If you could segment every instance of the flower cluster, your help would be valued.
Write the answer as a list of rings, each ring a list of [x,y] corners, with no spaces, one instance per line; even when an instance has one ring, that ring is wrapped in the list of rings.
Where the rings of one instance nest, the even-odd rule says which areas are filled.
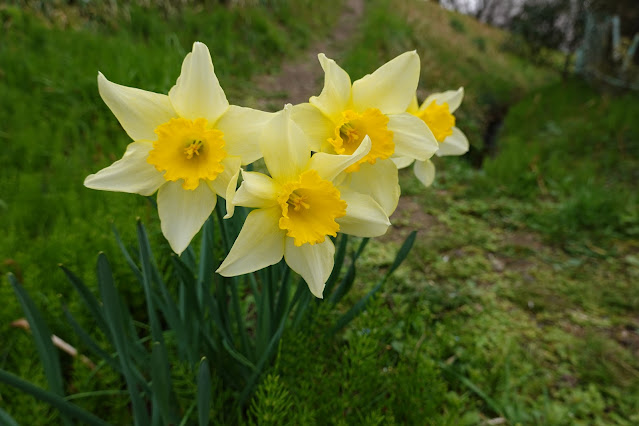
[[[286,105],[282,111],[271,113],[230,105],[217,79],[208,48],[197,41],[184,60],[179,78],[166,96],[112,83],[100,73],[97,78],[100,94],[133,141],[121,159],[104,169],[87,177],[84,183],[89,188],[151,195],[157,191],[157,202],[162,231],[174,251],[181,255],[216,206],[218,195],[226,200],[227,218],[233,215],[236,206],[252,208],[237,239],[217,272],[225,277],[246,274],[279,262],[283,257],[290,268],[302,276],[315,296],[321,298],[325,283],[333,268],[334,246],[329,236],[335,237],[338,232],[363,237],[376,237],[384,234],[390,225],[389,217],[397,206],[399,196],[398,169],[414,163],[415,176],[426,185],[432,184],[435,169],[430,159],[433,155],[460,155],[468,150],[468,141],[455,124],[454,113],[462,101],[463,89],[430,95],[420,108],[415,98],[421,64],[416,52],[406,52],[355,82],[337,63],[320,53],[319,60],[325,74],[323,91],[303,105]],[[246,171],[242,167],[264,158],[268,174]]]

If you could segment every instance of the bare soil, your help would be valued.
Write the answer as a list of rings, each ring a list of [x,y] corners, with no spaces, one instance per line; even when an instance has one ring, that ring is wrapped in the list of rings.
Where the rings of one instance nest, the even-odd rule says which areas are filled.
[[[320,94],[324,74],[317,58],[318,53],[324,53],[331,58],[339,58],[341,52],[347,45],[349,40],[357,33],[359,21],[364,12],[364,0],[347,0],[334,28],[328,37],[313,44],[304,54],[292,61],[284,62],[279,73],[272,75],[262,75],[257,77],[256,82],[257,87],[266,93],[282,94],[276,99],[262,99],[258,100],[258,106],[265,109],[275,103],[283,103],[275,106],[280,110],[285,103],[295,104],[308,102],[309,97]]]

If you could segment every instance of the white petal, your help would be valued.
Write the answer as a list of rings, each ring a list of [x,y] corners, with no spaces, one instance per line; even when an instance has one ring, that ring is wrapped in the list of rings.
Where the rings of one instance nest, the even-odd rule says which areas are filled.
[[[397,206],[401,190],[399,185],[397,168],[393,162],[390,160],[379,160],[373,165],[366,163],[362,164],[359,171],[350,173],[345,183],[350,189],[370,196],[383,208],[386,215],[390,217]]]
[[[207,182],[214,192],[215,192],[226,200],[226,208],[227,212],[224,217],[229,219],[233,214],[235,205],[233,203],[234,196],[236,191],[240,170],[240,158],[228,156],[222,162],[224,168],[223,172],[218,175],[215,180]]]
[[[438,105],[442,105],[443,103],[447,103],[449,107],[450,112],[453,113],[456,111],[461,104],[464,94],[464,90],[462,86],[457,90],[453,90],[447,91],[440,93],[435,93],[428,96],[420,108],[422,110],[429,106],[433,101],[436,101]]]
[[[235,195],[233,202],[237,205],[254,208],[268,208],[277,205],[277,196],[279,192],[279,185],[270,177],[258,172],[250,172],[242,171],[243,182]]]
[[[335,124],[323,114],[315,107],[308,103],[292,106],[291,117],[308,137],[310,144],[312,150],[318,152],[322,150],[322,146],[326,143],[327,139],[334,136]]]
[[[369,196],[346,189],[340,188],[340,198],[347,203],[347,207],[346,216],[340,218],[335,221],[340,225],[340,232],[361,237],[376,237],[385,234],[388,228],[391,224],[386,214],[380,205]]]
[[[431,131],[423,121],[414,115],[407,113],[397,114],[389,115],[389,122],[387,126],[389,130],[393,131],[394,135],[393,139],[395,144],[394,156],[404,156],[423,161],[431,157],[439,149],[439,145]]]
[[[297,177],[305,168],[310,158],[311,151],[307,136],[290,118],[291,112],[291,104],[285,106],[284,110],[277,113],[265,126],[260,140],[260,144],[266,165],[272,177],[278,181],[286,181]]]
[[[227,110],[229,104],[225,95],[214,72],[214,68],[208,48],[203,43],[195,42],[191,53],[187,54],[183,62],[180,76],[169,92],[169,97],[173,106],[180,116],[189,119],[194,119],[202,117],[213,123]]]
[[[323,53],[319,53],[318,58],[325,73],[324,87],[320,95],[311,97],[309,101],[312,105],[319,109],[324,115],[334,120],[339,119],[340,115],[346,108],[350,100],[351,94],[351,81],[349,76],[334,60],[327,58]]]
[[[394,162],[398,169],[402,169],[407,167],[409,166],[415,161],[414,158],[408,157],[393,157],[390,159]]]
[[[241,230],[229,253],[217,271],[222,276],[235,276],[255,271],[276,263],[280,261],[284,253],[284,243],[286,231],[279,229],[278,223],[282,211],[277,207],[267,209],[258,209],[249,213]]]
[[[286,244],[284,256],[286,261],[290,268],[301,276],[306,282],[312,294],[318,298],[323,298],[323,292],[325,284],[333,269],[335,248],[331,240],[327,237],[324,242],[315,245],[305,244],[299,247],[295,246],[293,238],[286,238]]]
[[[174,182],[168,182],[159,189],[157,199],[158,209],[162,231],[174,252],[181,254],[186,248],[208,218],[216,204],[217,197],[207,184],[201,182],[195,190],[187,190],[183,189],[181,180]]]
[[[135,193],[147,196],[152,194],[166,182],[162,173],[156,170],[154,166],[150,164],[146,161],[149,152],[153,147],[152,142],[134,142],[128,145],[127,149],[123,157],[106,168],[101,170],[95,174],[89,175],[84,182],[85,186],[92,189],[121,192]]]
[[[316,153],[312,156],[308,166],[309,169],[316,170],[321,178],[331,181],[346,168],[355,163],[367,155],[371,148],[371,142],[370,137],[366,135],[355,152],[350,155],[339,155],[323,153]]]
[[[405,112],[416,91],[419,79],[420,65],[419,57],[415,51],[410,51],[397,57],[383,65],[372,74],[367,75],[361,79],[354,82],[352,90],[352,101],[354,106],[359,112],[369,108],[376,108],[385,114],[392,114]]]
[[[435,178],[435,166],[431,160],[427,160],[425,161],[416,161],[414,167],[414,171],[415,175],[422,184],[427,187],[431,185]]]
[[[274,114],[248,108],[231,105],[216,123],[215,127],[224,133],[225,149],[229,155],[240,157],[243,165],[249,164],[257,160],[263,156],[259,144],[259,139],[266,123],[273,118]]]
[[[101,97],[116,117],[129,136],[134,140],[157,140],[157,135],[153,132],[158,126],[177,116],[168,96],[116,84],[106,79],[103,74],[98,73],[98,87]]]
[[[453,134],[449,136],[440,144],[439,149],[436,153],[437,156],[456,156],[465,154],[469,149],[469,141],[461,130],[456,127],[452,127]]]

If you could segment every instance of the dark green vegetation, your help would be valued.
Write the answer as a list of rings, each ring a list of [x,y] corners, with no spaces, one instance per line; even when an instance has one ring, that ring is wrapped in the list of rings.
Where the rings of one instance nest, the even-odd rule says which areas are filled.
[[[390,9],[386,1],[370,1],[358,33],[340,59],[355,79],[405,50],[416,48],[423,60],[420,94],[464,86],[467,95],[457,115],[458,125],[472,141],[472,165],[467,158],[435,158],[438,174],[433,188],[422,189],[409,168],[401,173],[403,196],[389,236],[369,244],[367,255],[359,260],[355,291],[338,307],[345,313],[392,263],[395,247],[413,229],[421,230],[411,257],[386,285],[382,297],[335,340],[323,336],[340,312],[321,310],[317,323],[284,336],[275,365],[258,389],[246,416],[263,424],[349,423],[476,424],[501,416],[511,424],[638,424],[639,405],[639,212],[636,183],[639,179],[639,109],[638,97],[600,94],[578,81],[560,82],[554,74],[499,51],[505,35],[463,16],[450,14],[429,3],[399,0]],[[59,305],[62,298],[79,317],[83,313],[56,262],[63,262],[92,284],[96,253],[102,249],[109,255],[120,287],[133,305],[142,303],[141,289],[125,287],[134,282],[119,255],[109,228],[109,218],[119,227],[127,244],[133,241],[134,216],[141,216],[151,232],[156,256],[168,255],[153,206],[139,196],[88,191],[81,186],[83,177],[118,158],[129,141],[97,94],[95,75],[99,69],[116,82],[166,93],[179,73],[179,63],[195,38],[210,45],[219,78],[232,101],[250,105],[256,96],[248,77],[274,69],[285,56],[309,42],[314,34],[307,26],[325,31],[330,7],[302,16],[288,8],[265,9],[249,7],[198,14],[130,9],[128,20],[81,20],[65,30],[17,9],[0,9],[5,36],[0,42],[0,137],[7,149],[0,159],[0,216],[6,235],[0,248],[3,271],[20,272],[25,286],[44,311],[52,331],[88,353],[66,325]],[[117,423],[127,423],[130,409],[117,374],[104,367],[97,374],[63,354],[67,392],[109,391],[108,400],[99,394],[75,401]],[[7,281],[1,281],[0,294],[5,302],[0,319],[0,366],[44,386],[46,382],[30,335],[7,324],[23,315]],[[25,424],[47,424],[58,415],[44,404],[0,386],[0,406]],[[193,371],[176,364],[174,381],[182,386],[179,398],[191,396]],[[213,389],[212,410],[218,421],[226,420],[224,403],[231,396],[218,386]],[[484,133],[501,117],[505,118],[492,151],[483,142]],[[234,19],[246,24],[239,33],[228,22]]]

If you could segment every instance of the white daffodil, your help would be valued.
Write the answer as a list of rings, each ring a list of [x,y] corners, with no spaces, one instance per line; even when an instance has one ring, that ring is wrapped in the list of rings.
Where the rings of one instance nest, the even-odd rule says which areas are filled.
[[[370,139],[366,137],[355,151],[346,155],[331,155],[324,153],[316,153],[311,156],[311,146],[304,133],[290,118],[292,106],[288,105],[266,125],[260,141],[265,163],[272,177],[256,172],[242,172],[243,181],[234,198],[234,204],[255,208],[248,216],[241,231],[228,255],[217,271],[224,276],[235,276],[255,271],[280,261],[283,257],[292,270],[302,276],[315,296],[321,299],[325,283],[333,269],[335,248],[329,236],[336,236],[338,232],[365,237],[384,235],[390,223],[383,209],[369,196],[338,187],[334,183],[335,178],[344,170],[356,163],[369,154],[371,147]]]
[[[440,146],[435,155],[440,156],[457,156],[465,154],[469,149],[469,142],[463,132],[455,126],[455,118],[453,114],[461,104],[464,93],[463,87],[458,90],[432,94],[419,106],[415,95],[407,111],[424,121],[430,129]],[[435,179],[435,167],[431,160],[422,161],[416,160],[409,157],[394,158],[397,168],[407,167],[414,162],[414,171],[417,178],[426,186],[430,186]]]
[[[99,72],[98,83],[100,95],[134,143],[129,144],[123,157],[108,167],[86,178],[84,184],[91,189],[136,193],[147,196],[158,191],[157,202],[162,231],[175,253],[182,253],[214,209],[218,195],[226,198],[228,204],[235,190],[240,167],[262,157],[257,141],[263,125],[273,115],[261,111],[230,105],[217,79],[209,51],[203,43],[195,42],[191,53],[185,57],[179,77],[167,96],[111,83]]]
[[[440,146],[424,122],[406,111],[418,85],[420,62],[417,53],[413,51],[400,55],[382,66],[374,72],[352,83],[348,74],[332,60],[321,53],[318,57],[325,74],[324,88],[319,96],[310,98],[309,103],[294,107],[293,118],[309,137],[314,151],[340,155],[354,153],[367,135],[371,138],[372,147],[367,155],[346,169],[344,175],[340,177],[342,184],[354,190],[372,197],[383,207],[388,216],[396,209],[400,191],[397,174],[397,168],[391,159],[395,157],[406,157],[414,160],[427,161]]]

